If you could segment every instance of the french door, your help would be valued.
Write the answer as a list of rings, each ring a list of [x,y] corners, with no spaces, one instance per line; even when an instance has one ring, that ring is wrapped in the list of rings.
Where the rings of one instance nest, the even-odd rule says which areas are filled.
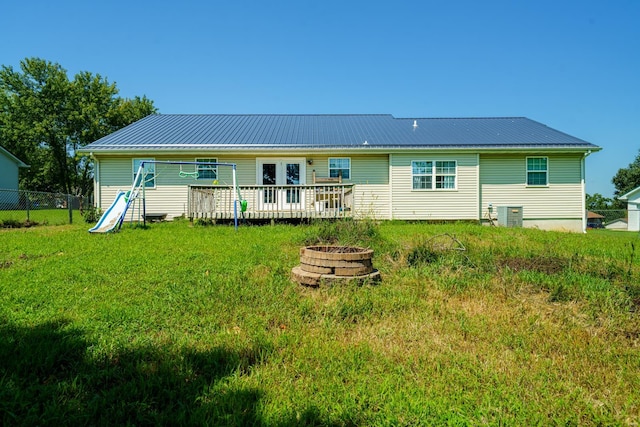
[[[305,184],[305,158],[284,158],[282,159],[257,159],[257,184],[266,188],[260,188],[259,201],[261,210],[303,210],[305,206],[305,192],[300,186]]]

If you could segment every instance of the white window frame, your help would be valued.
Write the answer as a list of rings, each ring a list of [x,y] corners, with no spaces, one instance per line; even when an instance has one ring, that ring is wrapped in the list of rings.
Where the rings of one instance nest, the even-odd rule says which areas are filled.
[[[425,160],[411,160],[411,174],[412,190],[416,191],[433,190],[433,161]],[[430,179],[428,183],[428,187],[416,187],[415,177],[424,177]],[[424,169],[424,172],[420,173],[416,173],[414,172],[417,167],[420,171]],[[416,165],[419,163],[424,163],[424,165]]]
[[[216,165],[204,165],[196,164],[195,167],[195,172],[197,172],[197,180],[218,180],[218,170]],[[213,163],[218,163],[217,158],[196,158],[194,162]],[[202,173],[206,171],[210,171],[214,173],[214,177],[202,177]]]
[[[328,177],[336,178],[339,176],[339,172],[333,177],[331,173],[336,170],[338,171],[342,170],[346,170],[348,174],[346,177],[343,172],[342,177],[343,180],[351,180],[352,175],[351,174],[351,157],[328,157]],[[342,161],[345,160],[349,163],[347,168],[341,167],[332,167],[331,163],[333,160],[338,160]]]
[[[525,162],[526,183],[527,187],[548,187],[549,183],[549,160],[548,156],[527,156]],[[529,159],[544,159],[546,163],[546,167],[544,170],[538,169],[529,169]],[[530,173],[545,173],[545,184],[534,183],[530,183],[529,176]]]
[[[144,189],[155,189],[157,185],[157,178],[156,167],[155,163],[150,163],[144,165],[145,171],[145,177],[148,172],[146,171],[153,171],[153,185],[148,185],[150,180],[145,179],[145,184]],[[136,176],[139,166],[139,162],[147,162],[147,161],[151,162],[155,161],[155,158],[132,158],[132,165],[133,175],[132,181],[135,181]]]
[[[411,160],[411,185],[412,191],[457,191],[458,177],[458,166],[456,160]],[[415,177],[429,177],[430,179],[429,187],[423,188],[415,188]],[[438,187],[439,181],[442,183],[446,182],[445,177],[453,177],[453,187]],[[444,161],[453,163],[454,172],[453,173],[442,171]],[[416,163],[425,163],[425,173],[413,173],[416,167]]]

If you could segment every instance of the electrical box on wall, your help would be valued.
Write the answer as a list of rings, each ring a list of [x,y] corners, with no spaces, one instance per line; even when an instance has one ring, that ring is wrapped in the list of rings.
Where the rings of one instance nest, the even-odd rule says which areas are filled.
[[[523,227],[523,206],[500,206],[497,208],[498,220],[498,225],[508,227]]]

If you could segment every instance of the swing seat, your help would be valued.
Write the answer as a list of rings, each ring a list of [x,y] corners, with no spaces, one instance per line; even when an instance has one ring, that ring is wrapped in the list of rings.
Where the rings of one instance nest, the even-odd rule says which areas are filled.
[[[146,213],[144,216],[145,221],[153,222],[157,222],[164,221],[167,215],[167,213]]]

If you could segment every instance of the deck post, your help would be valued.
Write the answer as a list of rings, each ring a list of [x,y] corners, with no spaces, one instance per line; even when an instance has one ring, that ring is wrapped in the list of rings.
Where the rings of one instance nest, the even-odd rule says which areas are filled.
[[[238,207],[237,209],[238,201],[237,196],[238,190],[237,192],[236,171],[236,164],[233,164],[232,170],[233,186],[233,196],[234,204],[233,202],[234,210],[234,225],[236,232],[238,229]]]

